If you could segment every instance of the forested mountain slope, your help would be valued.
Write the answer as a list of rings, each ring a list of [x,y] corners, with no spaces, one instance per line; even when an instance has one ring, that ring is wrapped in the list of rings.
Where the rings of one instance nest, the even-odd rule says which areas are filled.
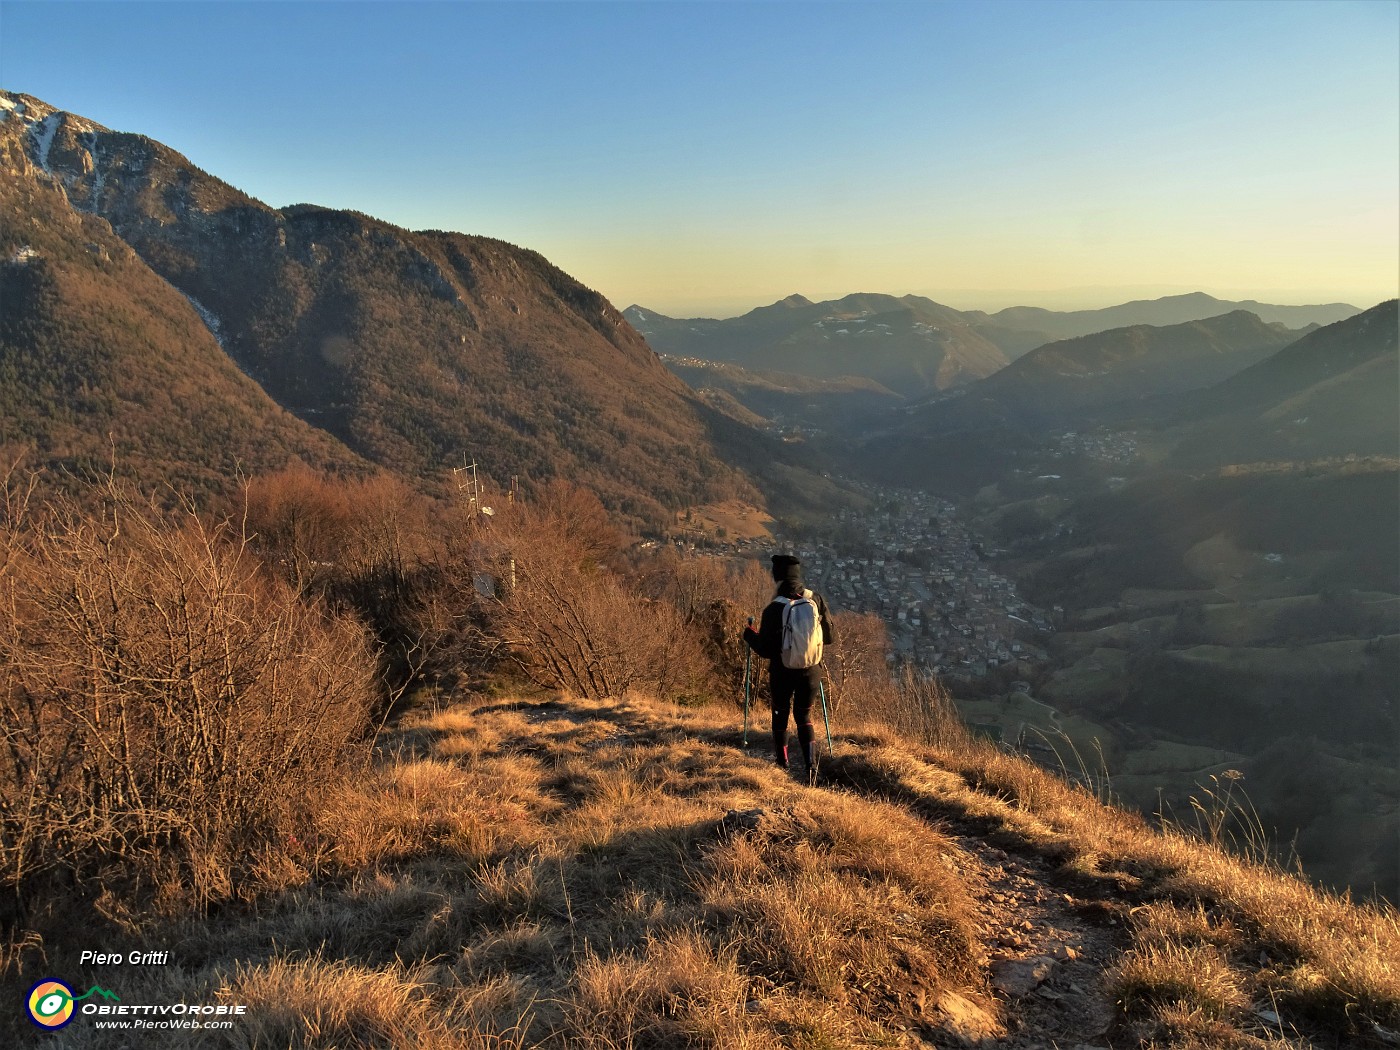
[[[275,210],[205,173],[171,149],[139,135],[117,133],[26,96],[5,94],[5,176],[24,191],[15,204],[16,225],[53,223],[25,210],[39,187],[60,191],[74,213],[96,217],[135,252],[136,259],[196,303],[230,356],[286,409],[329,433],[372,462],[411,476],[430,476],[472,459],[501,483],[518,474],[524,486],[561,476],[587,482],[615,509],[638,521],[664,522],[674,509],[721,495],[757,496],[745,475],[725,464],[708,428],[709,414],[605,300],[533,252],[493,239],[440,232],[410,232],[363,215],[304,205]]]

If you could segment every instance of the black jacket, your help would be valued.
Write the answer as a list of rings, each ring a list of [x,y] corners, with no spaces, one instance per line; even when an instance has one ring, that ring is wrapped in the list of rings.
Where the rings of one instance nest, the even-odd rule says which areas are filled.
[[[745,641],[756,654],[770,661],[770,674],[802,674],[815,669],[795,670],[783,665],[781,657],[783,612],[786,604],[776,601],[778,597],[793,598],[802,596],[805,588],[799,583],[784,581],[778,588],[774,600],[767,605],[761,615],[759,628],[756,632],[749,628],[744,633]],[[835,644],[835,638],[827,606],[822,596],[813,592],[812,597],[817,606],[824,647]]]

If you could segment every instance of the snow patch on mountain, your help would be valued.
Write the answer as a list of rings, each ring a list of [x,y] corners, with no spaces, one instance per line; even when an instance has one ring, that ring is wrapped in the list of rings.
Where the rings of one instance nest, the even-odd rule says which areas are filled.
[[[96,129],[90,128],[87,133],[88,137],[87,147],[92,161],[93,184],[90,200],[91,207],[95,210],[100,207],[102,193],[105,186],[105,174],[99,165],[98,148],[98,134]]]
[[[37,163],[46,174],[52,175],[52,171],[49,165],[49,154],[61,119],[59,113],[52,113],[31,128],[31,133],[34,137]]]
[[[187,293],[181,292],[201,318],[221,348],[227,350],[222,324],[216,316],[194,297]]]

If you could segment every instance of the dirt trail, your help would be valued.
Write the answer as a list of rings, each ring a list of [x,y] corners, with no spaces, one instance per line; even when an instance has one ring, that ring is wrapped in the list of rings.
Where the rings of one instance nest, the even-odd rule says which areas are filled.
[[[989,842],[985,819],[960,815],[951,804],[921,794],[912,784],[871,783],[860,775],[859,759],[853,762],[828,762],[816,789],[848,790],[901,805],[955,843],[959,852],[935,858],[959,878],[976,903],[987,955],[987,982],[998,1004],[1004,1035],[959,1038],[959,1018],[949,1017],[948,1031],[910,1038],[910,1047],[970,1045],[1005,1050],[1090,1050],[1114,1046],[1110,1036],[1118,1017],[1106,977],[1131,940],[1118,914],[1096,898],[1076,897],[1074,879],[1029,848],[1019,849],[1003,835]]]
[[[1008,1035],[979,1045],[1010,1048],[1111,1046],[1106,1037],[1115,1020],[1113,1001],[1105,985],[1105,974],[1126,945],[1127,935],[1115,921],[1100,912],[1098,919],[1087,918],[1088,902],[1075,898],[1040,858],[1015,855],[946,823],[940,830],[955,840],[963,852],[956,860],[940,858],[960,876],[978,904],[989,956],[988,981],[1001,1004]]]
[[[800,762],[795,763],[791,778],[805,790],[849,792],[900,806],[957,846],[955,851],[930,860],[944,865],[965,887],[975,903],[986,954],[986,982],[997,1005],[997,1020],[1004,1033],[994,1036],[977,1030],[991,1019],[973,1003],[958,999],[947,1022],[942,1028],[919,1027],[906,1036],[909,1050],[931,1047],[1079,1050],[1114,1047],[1110,1034],[1117,1017],[1105,977],[1130,940],[1118,914],[1094,897],[1077,897],[1074,879],[1058,869],[1056,863],[1004,834],[990,834],[985,818],[963,812],[955,801],[937,793],[920,776],[951,776],[948,772],[915,762],[902,778],[887,770],[878,774],[864,760],[859,745],[845,744],[839,758],[823,762],[816,788],[807,788]],[[657,733],[661,725],[652,713],[614,711],[603,717],[617,726],[614,741],[641,742]],[[535,724],[557,720],[599,719],[600,712],[576,713],[567,703],[547,702],[519,706]],[[738,731],[691,724],[689,732],[726,751],[741,745]],[[761,742],[745,751],[755,762],[769,764],[772,755]]]

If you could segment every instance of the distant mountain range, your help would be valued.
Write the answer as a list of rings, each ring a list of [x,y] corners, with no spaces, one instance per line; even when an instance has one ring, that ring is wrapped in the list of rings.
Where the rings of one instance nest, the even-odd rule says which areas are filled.
[[[674,357],[735,364],[752,371],[780,372],[815,378],[857,377],[871,380],[902,396],[917,398],[975,383],[1045,344],[1128,327],[1182,325],[1245,310],[1264,322],[1295,329],[1331,323],[1361,312],[1351,305],[1287,306],[1221,300],[1201,293],[1128,303],[1100,310],[1061,312],[1019,306],[994,313],[959,311],[923,297],[858,294],[817,304],[798,294],[731,319],[675,319],[638,305],[629,306],[623,314],[657,351]]]
[[[1242,311],[1200,321],[1162,327],[1134,326],[1046,344],[990,377],[921,404],[910,405],[864,441],[852,467],[892,483],[964,490],[985,478],[1005,475],[1051,435],[1070,430],[1138,431],[1149,435],[1170,466],[1194,471],[1269,461],[1300,462],[1344,456],[1400,456],[1400,354],[1397,350],[1397,307],[1393,300],[1327,326],[1299,334]]]
[[[963,397],[928,407],[919,418],[933,426],[980,426],[992,423],[1037,424],[1059,419],[1072,420],[1086,411],[1110,405],[1208,387],[1268,357],[1294,341],[1299,335],[1280,324],[1267,324],[1251,312],[1237,311],[1218,317],[1160,327],[1136,325],[1049,343],[1027,354],[1003,370],[967,388]]]
[[[7,212],[0,247],[6,294],[0,377],[6,439],[29,442],[51,461],[66,462],[119,433],[118,455],[140,457],[143,432],[161,435],[162,458],[198,474],[223,473],[234,458],[255,469],[290,456],[320,464],[369,461],[412,476],[430,477],[474,457],[498,482],[519,474],[524,484],[559,476],[586,482],[615,509],[638,520],[667,520],[674,509],[720,496],[758,498],[751,481],[726,463],[709,426],[713,413],[670,373],[608,302],[533,252],[487,238],[436,232],[411,233],[361,214],[303,205],[275,210],[195,167],[178,153],[143,136],[114,132],[25,95],[0,92],[0,197]]]
[[[659,353],[736,364],[750,370],[782,372],[824,379],[855,377],[867,379],[902,394],[924,395],[989,376],[1045,338],[983,322],[971,322],[961,314],[923,297],[859,294],[816,304],[798,294],[732,319],[673,319],[633,304],[623,314]]]
[[[1205,319],[1240,310],[1246,311],[1269,323],[1278,323],[1293,329],[1330,324],[1361,312],[1360,308],[1342,303],[1311,305],[1272,305],[1251,300],[1239,301],[1222,300],[1201,292],[1147,300],[1140,300],[1102,309],[1061,312],[1032,307],[1013,307],[990,314],[971,310],[965,316],[1006,328],[1043,333],[1050,339],[1069,339],[1110,329],[1139,325],[1167,326]]]
[[[1205,390],[1182,399],[1179,413],[1185,433],[1173,454],[1173,462],[1187,467],[1258,462],[1297,462],[1349,456],[1400,457],[1400,305],[1393,299],[1346,320],[1315,330],[1278,352]]]

